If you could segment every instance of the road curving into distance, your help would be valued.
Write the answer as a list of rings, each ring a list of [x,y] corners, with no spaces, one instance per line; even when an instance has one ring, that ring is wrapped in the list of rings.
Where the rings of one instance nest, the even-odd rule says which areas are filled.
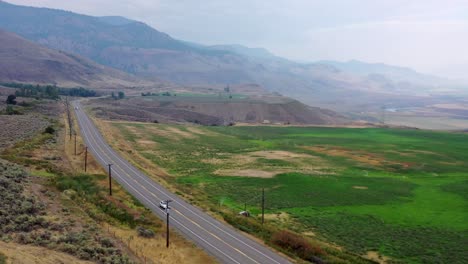
[[[85,144],[98,162],[106,169],[108,164],[112,164],[112,178],[120,183],[123,187],[156,215],[163,219],[167,218],[165,212],[159,208],[159,201],[171,199],[170,223],[173,228],[223,263],[250,264],[248,263],[275,264],[291,263],[288,259],[274,252],[265,246],[240,233],[232,227],[220,222],[202,211],[186,202],[181,198],[154,181],[127,161],[108,145],[92,121],[83,110],[81,105],[77,100],[72,103]],[[186,263],[190,263],[189,258]]]

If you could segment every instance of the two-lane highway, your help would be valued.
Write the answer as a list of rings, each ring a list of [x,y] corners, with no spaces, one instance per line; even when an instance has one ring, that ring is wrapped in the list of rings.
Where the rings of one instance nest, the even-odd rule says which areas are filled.
[[[171,198],[171,221],[172,227],[191,240],[223,263],[231,263],[244,264],[253,263],[270,264],[290,263],[285,257],[281,256],[264,246],[240,233],[230,226],[220,222],[197,208],[189,204],[154,181],[128,162],[108,145],[94,124],[83,110],[79,102],[75,101],[73,105],[84,142],[97,161],[106,169],[108,164],[113,164],[112,171],[113,178],[155,214],[165,220],[165,212],[159,208],[159,202]],[[190,263],[189,258],[186,263]]]

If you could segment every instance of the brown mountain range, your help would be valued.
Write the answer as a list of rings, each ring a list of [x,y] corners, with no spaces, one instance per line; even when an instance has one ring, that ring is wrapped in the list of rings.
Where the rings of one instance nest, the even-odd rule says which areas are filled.
[[[54,84],[65,87],[74,87],[76,86],[100,88],[113,87],[128,87],[149,84],[139,80],[135,77],[111,68],[100,65],[88,59],[78,56],[59,51],[53,50],[29,41],[12,33],[0,30],[0,80],[3,82],[12,82]]]

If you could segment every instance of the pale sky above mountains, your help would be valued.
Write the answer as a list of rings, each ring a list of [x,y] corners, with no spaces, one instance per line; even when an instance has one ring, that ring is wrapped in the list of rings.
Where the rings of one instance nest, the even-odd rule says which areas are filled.
[[[447,77],[468,79],[468,33],[468,0],[301,0],[176,0],[7,0],[8,3],[62,9],[95,16],[118,15],[144,22],[176,38],[206,44],[240,44],[252,47],[264,47],[277,55],[300,61],[335,60],[344,61],[354,59],[370,62],[377,62],[410,67],[423,72],[436,74]]]

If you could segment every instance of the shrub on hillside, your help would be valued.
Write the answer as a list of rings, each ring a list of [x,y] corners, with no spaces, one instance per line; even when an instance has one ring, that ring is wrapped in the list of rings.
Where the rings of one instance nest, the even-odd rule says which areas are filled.
[[[47,126],[44,131],[44,133],[50,134],[54,134],[55,133],[55,129],[51,126]]]
[[[137,231],[139,236],[147,238],[151,238],[155,236],[155,234],[153,230],[144,228],[145,227],[140,226],[138,228],[137,226]]]
[[[8,104],[16,105],[17,104],[16,100],[16,96],[12,94],[10,95],[8,95],[6,102]]]

